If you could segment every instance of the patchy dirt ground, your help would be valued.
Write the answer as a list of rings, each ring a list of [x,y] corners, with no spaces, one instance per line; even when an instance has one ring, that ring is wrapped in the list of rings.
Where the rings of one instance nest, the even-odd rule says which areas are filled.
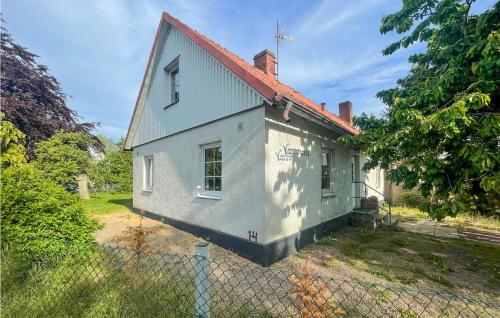
[[[486,296],[498,298],[500,294],[500,270],[498,261],[500,257],[500,247],[492,245],[448,238],[436,238],[426,235],[399,231],[381,230],[376,231],[350,227],[305,248],[299,253],[277,263],[271,267],[294,270],[299,264],[307,261],[316,274],[363,281],[373,283],[436,290],[445,290],[471,296]],[[145,229],[157,229],[150,237],[153,246],[167,252],[186,254],[193,254],[195,244],[203,240],[173,227],[151,219],[139,216],[126,209],[122,211],[94,216],[105,225],[97,234],[96,240],[102,244],[119,245],[128,228],[138,226],[141,222]],[[229,258],[244,263],[250,263],[249,261],[212,243],[211,254],[215,257]]]
[[[121,245],[124,236],[128,235],[127,232],[130,227],[135,227],[141,224],[146,229],[156,229],[155,233],[150,235],[150,241],[153,246],[167,252],[183,254],[194,254],[196,244],[200,242],[204,242],[204,240],[186,232],[177,229],[169,225],[149,218],[143,217],[131,212],[127,208],[122,211],[93,216],[105,226],[96,233],[96,241],[101,244],[112,245]],[[243,262],[249,262],[249,261],[233,253],[214,244],[212,244],[210,252],[212,256],[221,257],[228,257]]]
[[[406,287],[433,290],[446,290],[450,292],[470,296],[477,296],[486,295],[498,298],[500,294],[500,270],[498,262],[500,258],[500,248],[495,245],[426,235],[401,231],[381,230],[370,230],[348,227],[305,248],[301,252],[286,259],[283,263],[294,263],[307,259],[315,271],[324,275],[334,274],[340,277],[386,285],[397,285]]]

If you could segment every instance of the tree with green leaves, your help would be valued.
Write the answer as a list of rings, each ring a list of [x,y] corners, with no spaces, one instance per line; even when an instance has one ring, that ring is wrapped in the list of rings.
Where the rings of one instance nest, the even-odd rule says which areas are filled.
[[[384,49],[383,54],[388,55],[419,42],[426,43],[426,51],[412,55],[409,60],[413,67],[407,76],[397,81],[397,86],[377,94],[387,107],[381,118],[364,114],[355,119],[355,124],[362,130],[358,136],[342,138],[344,142],[365,151],[371,159],[363,168],[370,169],[378,165],[386,169],[388,179],[397,184],[401,183],[408,189],[418,187],[423,195],[430,199],[426,209],[431,216],[437,219],[463,212],[477,212],[485,214],[498,214],[500,203],[500,151],[499,147],[500,125],[499,103],[500,91],[500,4],[496,3],[493,7],[479,14],[470,14],[475,0],[406,0],[398,12],[386,16],[382,19],[381,33],[396,32],[404,36]]]
[[[88,173],[92,164],[92,160],[91,153],[96,144],[96,139],[86,133],[80,132],[69,132],[59,131],[47,140],[37,143],[35,153],[36,155],[35,166],[45,173],[46,177],[70,191],[76,191],[77,187],[76,177],[82,173]]]
[[[90,175],[92,183],[98,188],[104,190],[111,186],[114,191],[125,192],[132,192],[132,152],[123,150],[123,138],[111,146],[107,152],[104,158],[95,164]]]
[[[100,142],[103,146],[103,150],[106,152],[108,152],[116,149],[116,145],[112,139],[102,134],[100,134],[96,135],[96,137]]]
[[[16,167],[26,163],[26,153],[24,145],[24,141],[25,135],[19,130],[10,122],[4,118],[4,114],[0,111],[0,119],[1,123],[0,128],[0,138],[1,142],[0,155],[0,169],[4,169],[10,166]]]
[[[7,119],[25,134],[25,138],[28,157],[31,161],[34,157],[35,145],[39,141],[48,139],[56,132],[62,130],[87,133],[88,135],[95,127],[96,123],[81,123],[76,112],[66,105],[67,97],[57,79],[50,74],[46,65],[39,64],[37,60],[38,56],[16,42],[3,26],[4,22],[1,18],[2,25],[0,32],[0,57],[2,62],[0,66],[1,75],[0,92],[0,103]],[[100,142],[97,146],[101,146]]]

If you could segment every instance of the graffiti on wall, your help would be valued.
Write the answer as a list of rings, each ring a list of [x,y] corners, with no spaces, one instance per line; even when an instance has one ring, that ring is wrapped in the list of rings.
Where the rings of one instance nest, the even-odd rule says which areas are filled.
[[[296,148],[291,147],[290,144],[285,144],[287,145],[282,145],[281,149],[276,152],[277,160],[280,161],[292,161],[295,159],[303,157],[309,157],[310,154],[309,150]]]

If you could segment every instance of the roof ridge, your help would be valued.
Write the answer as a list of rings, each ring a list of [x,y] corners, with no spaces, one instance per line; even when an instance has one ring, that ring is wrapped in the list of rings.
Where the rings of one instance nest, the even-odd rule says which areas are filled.
[[[266,74],[265,72],[255,67],[247,61],[241,57],[218,43],[176,18],[171,15],[167,12],[163,13],[173,20],[189,29],[226,55],[239,60],[244,63],[248,70],[252,72],[257,72],[264,76],[266,80],[268,80],[282,86],[287,89],[298,95],[303,99],[307,100],[311,105],[314,110],[334,117],[340,121],[348,127],[354,130],[354,128],[343,121],[340,117],[333,113],[325,109],[323,110],[320,105],[315,102],[309,98],[305,96],[299,91],[288,85],[274,78],[274,76]]]
[[[199,36],[203,38],[210,43],[215,46],[229,54],[233,56],[250,65],[247,61],[238,55],[221,45],[208,37],[200,32],[196,29],[190,26],[189,26],[183,22],[169,14],[168,12],[164,11],[163,13],[167,15],[178,23],[181,24],[190,29]]]

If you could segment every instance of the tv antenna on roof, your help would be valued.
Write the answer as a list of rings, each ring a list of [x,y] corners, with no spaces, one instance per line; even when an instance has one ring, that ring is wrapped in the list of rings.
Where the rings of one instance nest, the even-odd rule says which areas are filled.
[[[280,30],[279,22],[277,19],[276,28],[276,35],[275,33],[276,41],[276,79],[278,79],[279,53],[279,46],[281,42],[286,41],[293,41],[297,38],[293,35],[287,35],[282,32],[285,30],[281,31]]]

